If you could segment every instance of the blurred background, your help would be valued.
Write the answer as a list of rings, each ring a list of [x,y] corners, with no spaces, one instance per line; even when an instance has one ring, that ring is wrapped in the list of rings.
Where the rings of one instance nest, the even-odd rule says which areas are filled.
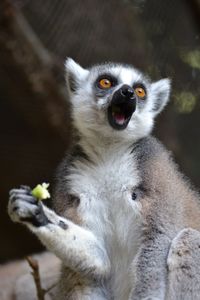
[[[200,123],[200,0],[171,0],[167,1],[147,0],[83,0],[0,0],[0,6],[0,234],[1,238],[0,257],[0,263],[16,258],[20,258],[29,253],[40,251],[42,247],[33,235],[20,225],[13,224],[9,219],[6,213],[9,189],[24,183],[33,187],[38,183],[46,181],[53,185],[56,167],[70,143],[69,107],[64,80],[64,62],[66,57],[70,56],[85,67],[104,61],[111,61],[129,63],[145,72],[154,80],[169,76],[172,80],[172,92],[171,101],[164,113],[156,120],[155,133],[173,153],[182,170],[199,189],[200,183],[200,141],[199,137]]]

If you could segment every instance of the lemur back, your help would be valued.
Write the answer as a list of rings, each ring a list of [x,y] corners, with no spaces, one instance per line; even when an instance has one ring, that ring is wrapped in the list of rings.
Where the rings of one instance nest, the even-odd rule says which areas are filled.
[[[28,188],[24,188],[12,190],[9,205],[9,214],[14,221],[25,223],[38,237],[46,247],[62,260],[63,265],[56,299],[83,300],[95,299],[99,300],[176,299],[183,299],[184,294],[190,299],[197,299],[200,291],[200,276],[196,275],[196,283],[188,293],[182,292],[186,285],[197,272],[191,266],[186,277],[181,264],[190,261],[192,266],[199,264],[195,252],[187,246],[180,263],[176,266],[176,258],[180,251],[179,245],[191,240],[197,246],[200,240],[198,236],[200,211],[198,195],[181,175],[167,150],[154,138],[150,136],[155,116],[163,109],[169,98],[170,83],[167,78],[152,84],[141,72],[129,66],[116,64],[104,64],[93,67],[89,70],[83,69],[69,58],[66,64],[68,85],[72,107],[73,124],[77,132],[73,147],[61,164],[58,172],[52,210],[34,200]],[[184,278],[183,285],[179,284],[180,278]],[[190,256],[185,258],[185,253]]]

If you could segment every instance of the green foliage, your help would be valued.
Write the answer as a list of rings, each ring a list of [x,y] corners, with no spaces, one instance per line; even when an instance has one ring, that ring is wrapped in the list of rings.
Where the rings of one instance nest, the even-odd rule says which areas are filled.
[[[200,69],[200,50],[192,50],[194,51],[190,51],[186,53],[181,53],[181,56],[182,60],[193,68]]]
[[[185,114],[191,113],[194,109],[197,101],[197,97],[193,93],[186,91],[181,91],[183,92],[176,93],[174,96],[174,102],[176,110],[180,113]]]

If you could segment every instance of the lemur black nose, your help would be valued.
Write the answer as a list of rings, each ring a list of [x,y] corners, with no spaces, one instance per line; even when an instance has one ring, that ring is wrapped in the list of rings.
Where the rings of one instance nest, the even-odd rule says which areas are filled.
[[[123,85],[120,90],[122,96],[126,98],[134,98],[134,90],[128,85]]]

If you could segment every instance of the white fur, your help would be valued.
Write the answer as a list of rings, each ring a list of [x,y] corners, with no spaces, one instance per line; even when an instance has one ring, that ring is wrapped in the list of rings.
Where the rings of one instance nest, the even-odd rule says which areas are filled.
[[[107,71],[118,79],[119,83],[113,90],[112,95],[95,99],[93,87],[96,79],[101,73],[98,67],[94,67],[90,70],[86,70],[82,68],[72,60],[68,58],[66,66],[66,72],[73,75],[77,83],[82,82],[77,87],[76,91],[72,93],[70,98],[72,103],[72,113],[74,125],[84,137],[89,137],[93,141],[97,135],[102,138],[107,139],[106,143],[109,141],[123,140],[124,142],[129,141],[137,141],[139,138],[147,136],[152,130],[154,122],[154,118],[164,107],[169,100],[170,86],[170,81],[167,79],[163,79],[154,83],[150,83],[148,79],[140,72],[136,68],[119,65],[106,65]],[[137,104],[136,110],[133,114],[131,119],[126,129],[122,131],[115,130],[108,125],[107,116],[107,110],[112,96],[115,91],[125,84],[132,86],[136,83],[144,83],[147,90],[147,99],[143,101],[144,104],[142,109],[139,109]],[[153,109],[156,107],[156,111]]]
[[[137,167],[134,161],[130,145],[126,144],[124,145],[116,145],[105,148],[97,147],[93,149],[87,146],[86,152],[95,163],[94,165],[77,162],[71,171],[71,175],[67,178],[71,181],[71,192],[77,194],[81,197],[80,206],[78,210],[83,219],[84,226],[93,232],[105,247],[111,264],[112,282],[111,284],[114,295],[114,299],[122,300],[128,298],[133,282],[129,282],[130,279],[129,268],[134,257],[137,251],[140,235],[140,226],[141,222],[140,213],[140,203],[132,200],[131,196],[134,189],[139,183],[140,179],[137,174]]]
[[[70,58],[68,58],[65,63],[65,67],[68,71],[66,75],[68,75],[71,71],[71,73],[75,74],[76,79],[80,80],[78,81],[80,82],[86,78],[89,73],[89,71],[83,68],[72,59]]]
[[[160,100],[160,105],[159,109],[155,112],[155,116],[156,115],[161,112],[166,105],[169,99],[170,92],[171,86],[171,81],[167,78],[163,79],[162,79],[156,82],[151,84],[151,89],[153,100],[157,97],[159,96]],[[154,101],[152,101],[153,105],[154,107]]]

